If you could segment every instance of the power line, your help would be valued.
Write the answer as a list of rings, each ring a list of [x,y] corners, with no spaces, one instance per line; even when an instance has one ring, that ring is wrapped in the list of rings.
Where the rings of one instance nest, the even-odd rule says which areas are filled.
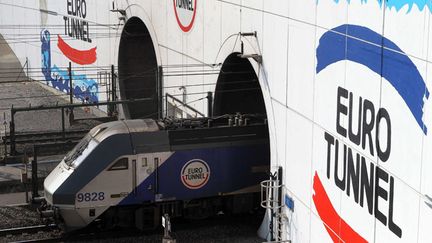
[[[68,17],[68,18],[82,20],[82,19],[74,17],[75,16],[66,15],[56,12],[52,11],[35,8],[28,7],[20,5],[4,3],[0,3],[0,5],[8,6],[12,7],[21,8],[23,9],[35,11],[51,15],[57,16],[61,16]],[[105,24],[99,23],[86,19],[85,21],[89,23],[94,24],[100,26],[106,26],[104,27],[115,29],[110,26],[112,24],[107,25]]]

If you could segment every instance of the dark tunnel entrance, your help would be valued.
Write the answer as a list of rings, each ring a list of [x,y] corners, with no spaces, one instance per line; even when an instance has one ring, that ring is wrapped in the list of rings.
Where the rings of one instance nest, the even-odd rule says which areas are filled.
[[[246,114],[257,115],[264,118],[264,123],[266,123],[267,115],[262,89],[255,71],[251,63],[248,59],[239,57],[239,53],[233,53],[225,59],[223,64],[216,84],[213,107],[213,117],[223,116],[227,114],[232,115],[237,113]],[[254,156],[265,159],[265,166],[259,168],[263,169],[256,175],[259,180],[267,180],[270,173],[271,159],[271,144],[268,127],[264,127],[266,136],[263,142],[264,150],[261,150]],[[247,203],[258,206],[255,212],[256,228],[260,227],[261,221],[264,217],[265,211],[260,205],[261,201],[261,197],[260,196],[243,200]],[[240,156],[236,159],[246,164],[253,163],[249,158]],[[248,142],[248,138],[245,137],[245,142]],[[259,201],[258,205],[257,200]]]
[[[240,58],[237,52],[229,55],[222,66],[220,74],[218,78],[215,92],[213,116],[217,116],[227,114],[234,114],[238,112],[245,114],[266,114],[265,105],[258,78],[251,64],[248,59]]]
[[[155,50],[150,34],[143,21],[136,17],[132,17],[127,22],[123,30],[120,42],[118,62],[119,81],[120,95],[123,100],[130,99],[150,98],[151,100],[143,102],[124,105],[123,107],[126,118],[130,119],[143,118],[158,118],[158,86],[158,68]]]

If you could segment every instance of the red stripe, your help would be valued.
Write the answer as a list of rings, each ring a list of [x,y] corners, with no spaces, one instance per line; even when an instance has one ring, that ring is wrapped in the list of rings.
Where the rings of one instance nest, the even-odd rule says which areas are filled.
[[[333,206],[321,182],[317,172],[315,172],[313,188],[314,188],[315,193],[313,196],[313,200],[316,207],[318,213],[320,217],[323,222],[326,229],[332,239],[334,243],[340,242],[353,243],[366,243],[367,241],[351,228],[340,216],[336,211]]]
[[[208,181],[208,174],[205,175],[205,180],[201,183],[197,185],[189,185],[189,183],[187,183],[186,178],[185,180],[186,176],[182,176],[182,179],[184,183],[185,184],[189,187],[193,189],[196,188],[200,187]]]
[[[70,59],[73,62],[82,65],[91,64],[95,62],[97,58],[96,57],[96,47],[92,48],[88,50],[78,50],[74,48],[73,48],[69,45],[58,35],[58,47],[66,57]]]
[[[176,19],[179,25],[183,32],[187,32],[191,30],[192,27],[195,20],[197,9],[196,11],[197,5],[197,0],[195,0],[194,5],[194,11],[191,22],[190,21],[189,25],[185,26],[182,24],[178,15],[176,4],[175,0],[173,0],[174,7]]]

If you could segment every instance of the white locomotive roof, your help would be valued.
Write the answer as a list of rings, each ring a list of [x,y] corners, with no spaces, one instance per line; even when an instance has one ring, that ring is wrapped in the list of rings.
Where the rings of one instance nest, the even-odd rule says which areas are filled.
[[[158,131],[160,130],[155,120],[151,119],[139,119],[137,120],[128,120],[122,121],[128,128],[130,133],[145,132],[151,132]]]
[[[139,119],[135,120],[116,121],[102,124],[95,127],[90,131],[91,136],[100,142],[109,137],[113,135],[130,133],[147,132],[159,131],[159,127],[155,121],[151,119]]]

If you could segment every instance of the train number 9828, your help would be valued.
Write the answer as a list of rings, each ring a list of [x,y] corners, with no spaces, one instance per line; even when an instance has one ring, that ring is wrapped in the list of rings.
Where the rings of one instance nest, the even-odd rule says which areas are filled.
[[[77,201],[80,202],[98,201],[103,201],[105,198],[104,192],[92,192],[90,193],[78,193],[76,196]]]

